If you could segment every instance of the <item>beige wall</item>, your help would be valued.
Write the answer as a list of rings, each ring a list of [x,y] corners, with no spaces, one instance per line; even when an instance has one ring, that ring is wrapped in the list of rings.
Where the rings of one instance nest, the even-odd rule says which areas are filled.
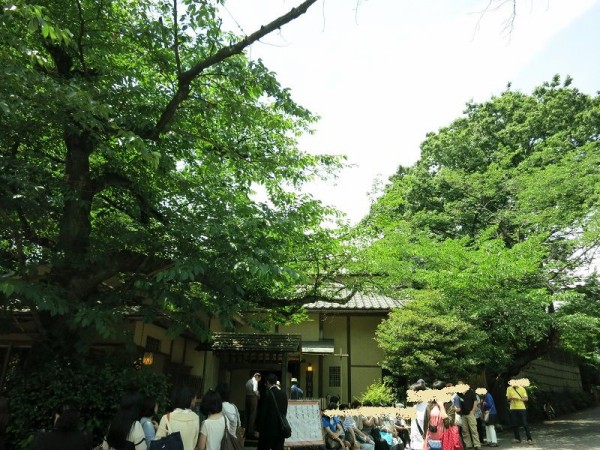
[[[533,384],[539,388],[544,390],[561,391],[565,390],[578,391],[582,391],[581,377],[579,367],[571,364],[563,364],[545,359],[538,359],[528,364],[520,373],[519,376],[529,378]]]

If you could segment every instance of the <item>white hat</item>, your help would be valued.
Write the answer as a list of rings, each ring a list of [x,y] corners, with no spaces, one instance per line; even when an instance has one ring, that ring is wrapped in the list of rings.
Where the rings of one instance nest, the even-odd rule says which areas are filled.
[[[291,379],[291,383],[296,383],[298,382],[297,378],[293,377]]]

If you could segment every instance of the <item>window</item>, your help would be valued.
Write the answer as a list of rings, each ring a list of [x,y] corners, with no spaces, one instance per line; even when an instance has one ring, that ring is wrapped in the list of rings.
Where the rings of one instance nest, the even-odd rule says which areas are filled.
[[[147,337],[145,350],[152,352],[160,352],[160,347],[161,341],[158,339],[148,336]]]
[[[340,387],[341,385],[341,367],[339,366],[330,366],[329,369],[329,386],[332,387]]]

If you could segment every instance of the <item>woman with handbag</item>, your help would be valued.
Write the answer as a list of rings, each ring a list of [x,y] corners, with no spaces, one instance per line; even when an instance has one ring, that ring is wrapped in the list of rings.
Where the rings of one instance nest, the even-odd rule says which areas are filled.
[[[199,435],[199,417],[192,409],[196,402],[196,392],[188,387],[180,387],[175,392],[172,398],[173,411],[163,416],[160,421],[155,438],[157,440],[164,438],[173,433],[179,432],[183,443],[184,450],[195,450],[198,443]]]
[[[432,400],[429,403],[425,412],[424,423],[423,450],[441,450],[442,446],[442,437],[445,431],[449,426],[449,421],[444,404],[439,400]]]
[[[198,450],[220,450],[227,424],[226,419],[223,413],[223,403],[219,394],[212,390],[210,390],[203,396],[200,407],[202,414],[208,417],[203,422],[200,431],[200,435],[198,443]]]
[[[245,433],[244,429],[241,426],[241,420],[239,411],[236,405],[230,402],[230,394],[231,390],[229,384],[224,382],[218,384],[215,389],[215,390],[220,396],[222,400],[222,412],[227,420],[228,429],[231,435],[236,437],[242,449],[244,446],[244,441],[239,439],[244,437]]]

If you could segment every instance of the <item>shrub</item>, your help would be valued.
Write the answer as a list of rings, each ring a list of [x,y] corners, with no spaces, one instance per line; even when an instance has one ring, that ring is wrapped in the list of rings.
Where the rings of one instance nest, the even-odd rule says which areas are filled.
[[[92,361],[88,360],[72,361],[56,360],[41,364],[33,368],[18,369],[11,373],[7,383],[7,392],[10,404],[11,416],[8,431],[8,448],[22,450],[28,449],[35,432],[52,426],[52,412],[54,407],[66,401],[72,402],[80,407],[83,427],[87,431],[93,433],[95,443],[99,443],[106,432],[107,427],[119,404],[123,394],[128,391],[137,391],[145,395],[155,396],[161,405],[166,406],[168,390],[166,377],[145,367],[135,367],[127,357],[114,354],[103,354],[101,360]]]
[[[375,382],[366,388],[368,389],[359,397],[359,401],[364,402],[370,402],[374,405],[386,404],[392,404],[394,401],[394,397],[392,389],[388,386],[383,383],[379,382]]]

